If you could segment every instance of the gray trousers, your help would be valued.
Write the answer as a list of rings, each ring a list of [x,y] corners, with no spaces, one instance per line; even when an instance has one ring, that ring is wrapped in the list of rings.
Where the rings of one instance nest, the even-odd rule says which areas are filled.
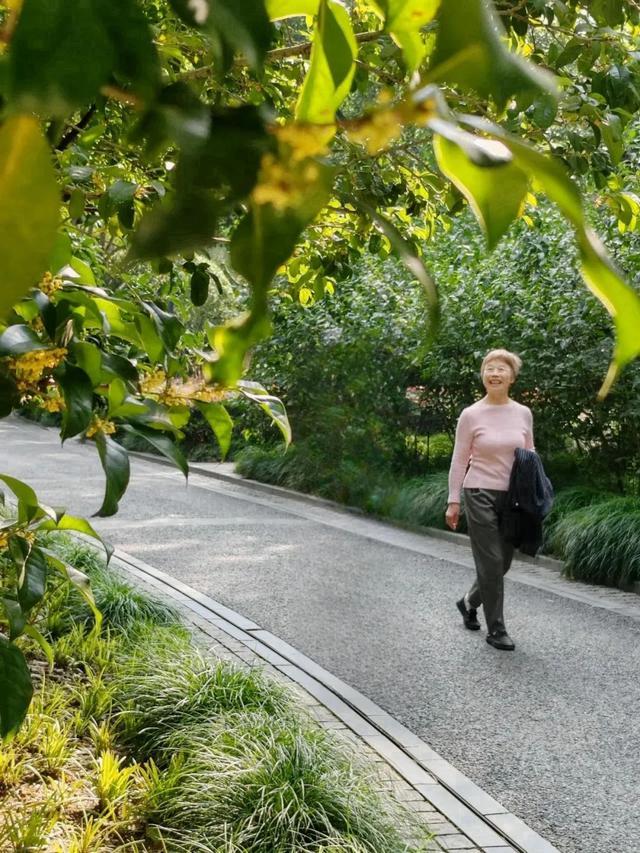
[[[470,607],[477,609],[482,603],[488,631],[505,631],[503,610],[504,590],[504,576],[509,569],[513,558],[514,547],[504,541],[500,531],[500,522],[507,492],[487,489],[471,488],[464,490],[465,511],[477,576],[468,594]]]

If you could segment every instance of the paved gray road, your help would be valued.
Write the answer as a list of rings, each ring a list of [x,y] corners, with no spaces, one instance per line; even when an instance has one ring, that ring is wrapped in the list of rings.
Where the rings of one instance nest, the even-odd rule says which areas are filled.
[[[471,572],[468,550],[321,507],[311,506],[194,475],[188,489],[179,475],[151,463],[135,462],[132,483],[117,517],[96,523],[115,545],[173,575],[258,622],[373,699],[429,743],[433,748],[565,853],[638,853],[640,847],[639,791],[640,695],[640,598],[612,591],[595,594],[520,564],[507,584],[507,624],[518,645],[515,654],[499,653],[485,644],[483,634],[464,631],[453,602],[469,583]],[[100,505],[104,483],[94,449],[70,442],[62,451],[55,433],[11,419],[0,423],[0,470],[30,481],[45,502],[66,505],[71,512],[90,514]]]

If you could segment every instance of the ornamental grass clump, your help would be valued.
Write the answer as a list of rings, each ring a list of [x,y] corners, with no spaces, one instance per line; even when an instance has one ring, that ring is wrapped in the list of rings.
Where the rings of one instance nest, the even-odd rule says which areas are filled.
[[[392,503],[389,508],[389,515],[395,519],[427,527],[444,528],[446,524],[444,518],[448,495],[448,476],[446,472],[439,472],[409,481],[399,488]],[[466,528],[463,514],[461,514],[458,530],[464,532]]]
[[[103,554],[91,547],[70,537],[58,537],[55,542],[48,544],[63,560],[85,573],[90,579],[95,602],[103,617],[103,623],[111,633],[127,633],[140,622],[162,625],[177,625],[180,618],[173,608],[140,592],[123,579],[116,569],[106,565]],[[82,597],[70,584],[63,584],[55,591],[53,605],[50,609],[49,631],[54,635],[67,632],[72,625],[82,624],[87,625],[93,623],[93,614]]]
[[[543,550],[547,553],[558,553],[555,537],[555,532],[558,525],[568,514],[576,510],[580,509],[609,500],[615,496],[610,493],[591,486],[575,486],[558,491],[555,496],[553,506],[551,510],[544,520],[544,545]]]
[[[185,758],[174,777],[173,789],[155,801],[154,822],[178,832],[205,851],[233,850],[272,853],[298,850],[370,853],[401,853],[410,849],[403,839],[403,828],[408,830],[406,814],[390,800],[383,801],[375,790],[377,780],[346,744],[339,743],[336,738],[298,717],[282,720],[262,711],[228,714],[203,726],[193,726],[168,739],[166,743]]]
[[[565,573],[571,577],[593,583],[615,586],[624,586],[640,581],[640,498],[618,497],[575,510],[562,517],[555,526],[551,543],[553,548],[565,561]]]
[[[289,447],[284,453],[279,449],[265,449],[258,447],[246,447],[234,459],[236,469],[242,476],[259,481],[278,485],[302,492],[312,492],[319,491],[319,485],[326,481],[328,469],[326,463],[319,454],[312,452],[307,445]]]
[[[197,650],[187,630],[143,625],[129,639],[125,651],[118,663],[115,699],[121,710],[119,718],[123,739],[141,756],[155,755],[161,761],[163,747],[169,737],[181,728],[205,723],[225,713],[243,710],[261,710],[276,716],[287,713],[291,702],[284,688],[267,678],[258,670],[244,670],[208,656]]]

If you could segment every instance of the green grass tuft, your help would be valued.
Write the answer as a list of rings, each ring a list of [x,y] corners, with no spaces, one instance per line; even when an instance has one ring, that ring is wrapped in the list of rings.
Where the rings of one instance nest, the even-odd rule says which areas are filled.
[[[88,575],[97,607],[102,614],[104,627],[114,633],[128,633],[138,622],[165,625],[179,624],[179,617],[173,608],[142,593],[122,578],[118,571],[107,565],[103,553],[72,537],[50,537],[47,544],[59,557]],[[87,625],[93,622],[93,615],[83,598],[72,585],[63,582],[52,594],[47,623],[48,632],[55,636],[68,632],[73,624]]]
[[[615,496],[594,487],[584,486],[575,486],[570,488],[563,489],[556,493],[552,509],[545,519],[544,524],[544,546],[543,550],[547,553],[556,553],[560,555],[555,544],[555,532],[558,525],[566,515],[576,510],[606,501]]]
[[[599,502],[568,512],[555,524],[550,544],[554,551],[565,560],[565,573],[571,577],[593,583],[614,586],[624,586],[640,581],[640,498],[618,497]]]
[[[187,631],[149,626],[138,630],[130,640],[118,666],[116,701],[122,709],[120,720],[123,737],[142,756],[155,755],[178,729],[204,723],[222,714],[242,710],[261,710],[274,715],[286,714],[291,705],[285,688],[267,679],[259,670],[241,669],[203,654],[196,649]]]
[[[448,494],[448,472],[441,472],[432,474],[406,482],[400,486],[388,508],[388,514],[392,518],[419,525],[441,529],[446,529],[445,516]],[[465,514],[461,514],[458,530],[462,532],[466,532]]]
[[[382,801],[375,791],[376,778],[354,755],[351,749],[318,728],[312,728],[300,719],[276,719],[263,712],[243,712],[184,732],[167,742],[186,756],[182,764],[173,770],[173,787],[157,800],[154,819],[162,825],[188,832],[192,840],[207,850],[227,849],[222,845],[234,843],[229,849],[266,853],[322,850],[398,853],[408,850],[401,828],[407,816],[390,801]]]

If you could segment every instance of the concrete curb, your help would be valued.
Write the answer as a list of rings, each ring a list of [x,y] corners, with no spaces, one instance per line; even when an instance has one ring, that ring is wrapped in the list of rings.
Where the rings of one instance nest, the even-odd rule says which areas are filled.
[[[557,849],[504,807],[438,754],[426,743],[363,694],[348,685],[276,636],[240,614],[158,569],[116,548],[112,559],[120,569],[155,586],[233,638],[301,687],[340,720],[370,747],[455,827],[484,853],[561,853]]]
[[[374,520],[389,527],[411,531],[466,547],[470,549],[469,537],[465,534],[452,532],[430,527],[392,520],[388,518],[366,513],[359,508],[349,506],[327,499],[247,478],[230,471],[220,471],[218,467],[221,463],[190,463],[189,470],[206,477],[245,486],[264,493],[280,496],[303,503],[331,509],[342,514],[353,515]],[[517,559],[522,562],[547,568],[562,575],[564,566],[564,562],[545,555],[532,556],[517,552]],[[175,469],[175,465],[169,460],[153,454],[129,450],[129,455],[151,462]],[[613,587],[622,591],[640,595],[640,581],[626,587]]]

